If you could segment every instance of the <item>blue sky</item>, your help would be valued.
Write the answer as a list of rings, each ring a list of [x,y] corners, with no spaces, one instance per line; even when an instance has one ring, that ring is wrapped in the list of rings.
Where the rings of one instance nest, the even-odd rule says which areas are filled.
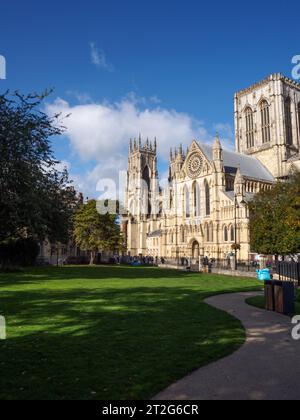
[[[0,91],[18,89],[26,92],[41,91],[48,87],[55,87],[55,92],[48,100],[47,112],[57,110],[73,113],[65,137],[54,141],[55,154],[67,164],[77,185],[89,195],[95,194],[96,180],[102,177],[114,177],[117,170],[126,168],[127,138],[137,136],[141,132],[144,137],[157,135],[160,148],[160,167],[164,172],[169,146],[182,142],[188,145],[194,136],[200,141],[210,142],[215,132],[219,131],[227,148],[233,140],[233,95],[235,91],[245,87],[273,72],[281,72],[290,77],[292,69],[291,58],[300,53],[299,30],[300,1],[254,1],[245,3],[229,2],[201,2],[194,0],[153,0],[149,1],[121,0],[75,2],[54,0],[47,2],[27,0],[6,2],[1,5],[0,54],[5,56],[7,63],[7,81],[0,80]]]

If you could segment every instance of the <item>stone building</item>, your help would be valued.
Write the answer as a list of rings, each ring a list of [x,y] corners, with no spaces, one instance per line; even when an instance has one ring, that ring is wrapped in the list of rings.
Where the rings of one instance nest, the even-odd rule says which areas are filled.
[[[276,178],[286,178],[294,167],[300,169],[299,153],[300,141],[300,85],[296,82],[287,78],[280,74],[274,74],[258,83],[235,94],[235,127],[236,149],[237,153],[242,153],[253,156],[262,162]]]
[[[168,185],[161,189],[158,183],[156,139],[154,144],[148,141],[143,145],[141,139],[130,144],[125,206],[129,213],[123,219],[122,227],[127,241],[128,254],[132,256],[147,255],[178,260],[185,257],[197,260],[202,256],[220,259],[227,258],[238,244],[238,259],[249,260],[251,256],[249,232],[249,215],[247,203],[259,191],[271,188],[276,179],[286,179],[293,169],[300,168],[299,146],[300,142],[300,85],[279,74],[275,74],[245,90],[238,92],[235,96],[235,118],[236,152],[224,150],[218,135],[212,145],[200,144],[194,140],[186,152],[180,147],[170,152],[169,173]]]

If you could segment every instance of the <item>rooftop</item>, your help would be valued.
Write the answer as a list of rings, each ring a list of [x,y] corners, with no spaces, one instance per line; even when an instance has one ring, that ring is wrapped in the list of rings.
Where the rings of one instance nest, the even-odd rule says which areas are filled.
[[[246,177],[257,180],[272,182],[275,180],[273,176],[263,164],[257,159],[253,157],[238,153],[226,150],[223,150],[223,156],[225,171],[227,167],[231,170],[232,168],[236,169],[240,168],[241,174]],[[199,144],[199,146],[206,156],[209,161],[213,161],[213,154],[211,145],[203,144]]]
[[[291,86],[300,90],[300,84],[296,81],[285,76],[281,73],[273,73],[264,79],[246,88],[241,90],[236,93],[236,96],[241,96],[250,92],[262,86],[267,84],[271,81],[282,81],[286,83]]]

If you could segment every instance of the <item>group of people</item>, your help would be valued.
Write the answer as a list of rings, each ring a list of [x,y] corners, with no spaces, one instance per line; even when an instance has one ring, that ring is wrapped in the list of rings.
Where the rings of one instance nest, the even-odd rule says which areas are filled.
[[[147,256],[133,256],[135,257],[130,257],[130,264],[136,264],[154,266],[154,265],[165,264],[165,260],[163,257],[159,258],[160,257]]]

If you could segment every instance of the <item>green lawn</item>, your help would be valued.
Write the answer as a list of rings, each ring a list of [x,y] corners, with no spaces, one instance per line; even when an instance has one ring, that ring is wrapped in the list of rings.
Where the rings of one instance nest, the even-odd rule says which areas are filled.
[[[258,297],[253,297],[246,300],[246,302],[250,305],[257,307],[261,309],[265,309],[265,300],[264,296],[256,296]],[[297,294],[295,308],[295,314],[300,314],[300,290],[297,290]]]
[[[212,275],[203,275],[151,268],[103,267],[67,267],[63,268],[40,268],[17,274],[0,274],[0,314],[6,316],[8,337],[6,341],[0,341],[0,399],[135,399],[150,398],[173,382],[199,367],[229,354],[241,346],[245,338],[240,322],[232,317],[203,303],[204,298],[218,293],[253,290],[260,284],[254,280]]]

